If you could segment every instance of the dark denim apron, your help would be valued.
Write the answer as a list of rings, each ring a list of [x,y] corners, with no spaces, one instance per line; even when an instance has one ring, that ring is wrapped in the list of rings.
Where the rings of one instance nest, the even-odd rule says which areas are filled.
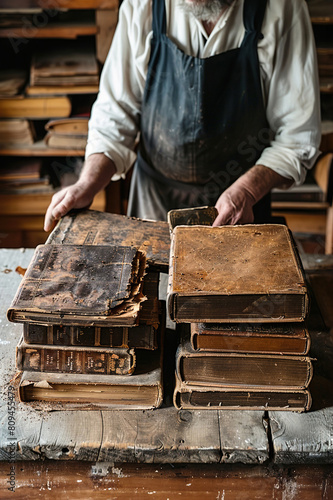
[[[244,0],[243,20],[246,33],[240,47],[204,59],[190,56],[181,51],[166,35],[166,16],[164,0],[153,0],[153,36],[151,44],[151,52],[141,112],[140,143],[137,161],[134,168],[129,199],[128,215],[158,220],[166,220],[167,211],[172,209],[215,204],[220,194],[240,176],[256,163],[263,149],[270,144],[271,137],[263,100],[257,47],[258,39],[262,37],[261,31],[267,0]],[[269,196],[265,196],[255,207],[256,222],[264,222],[269,217],[270,207]]]

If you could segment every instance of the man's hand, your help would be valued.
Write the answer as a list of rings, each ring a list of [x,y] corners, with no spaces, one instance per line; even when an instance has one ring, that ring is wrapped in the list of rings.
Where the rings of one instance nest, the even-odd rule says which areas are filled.
[[[57,220],[67,214],[70,210],[84,208],[90,206],[95,195],[109,183],[116,170],[114,163],[102,153],[99,153],[89,156],[83,167],[80,178],[74,185],[66,187],[54,195],[45,215],[44,230],[49,231],[53,228]]]
[[[224,191],[217,201],[215,206],[218,211],[218,215],[214,221],[213,226],[244,224],[253,222],[254,218],[252,207],[255,203],[254,199],[250,192],[245,188],[238,187],[234,184]]]
[[[287,187],[291,185],[293,181],[285,178],[269,168],[262,165],[255,165],[238,179],[227,189],[220,196],[215,205],[219,213],[212,226],[230,225],[251,223],[254,219],[253,210],[253,206],[274,187]]]
[[[46,212],[44,224],[44,230],[47,231],[51,230],[54,226],[55,222],[68,213],[70,210],[84,208],[90,206],[96,193],[91,190],[90,186],[85,185],[78,181],[78,182],[59,191],[53,195],[52,200]]]

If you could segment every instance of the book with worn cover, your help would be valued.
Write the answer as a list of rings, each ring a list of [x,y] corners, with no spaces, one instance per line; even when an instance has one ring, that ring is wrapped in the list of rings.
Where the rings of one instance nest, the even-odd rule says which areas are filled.
[[[162,374],[162,363],[161,352],[157,351],[138,351],[137,356],[137,367],[132,376],[120,375],[61,373],[24,371],[15,382],[18,386],[18,396],[21,401],[28,402],[30,406],[38,410],[69,410],[74,409],[78,410],[109,409],[149,409],[158,408],[162,403],[163,397]]]
[[[134,350],[125,348],[99,348],[97,347],[89,349],[81,346],[62,346],[48,345],[26,344],[22,337],[16,349],[16,364],[18,370],[48,372],[98,374],[131,375],[135,368],[136,359]]]
[[[134,247],[75,245],[40,245],[36,249],[33,257],[19,287],[7,314],[10,321],[50,324],[97,326],[129,326],[137,324],[140,305],[145,298],[142,293],[142,282],[146,264],[145,256]]]
[[[307,389],[313,374],[311,358],[305,356],[250,354],[245,354],[229,352],[220,352],[214,351],[210,352],[196,351],[191,346],[189,337],[185,334],[182,338],[176,354],[176,372],[180,381],[193,385],[202,385],[206,387],[215,386],[227,386],[234,387],[241,386],[250,388],[257,387],[292,389]]]
[[[202,207],[198,207],[181,209],[173,209],[168,212],[167,217],[168,222],[170,231],[173,231],[174,228],[179,225],[206,225],[211,226],[218,215],[218,211],[215,207],[206,206]]]
[[[59,346],[111,347],[118,347],[138,349],[147,349],[152,350],[158,348],[157,335],[157,330],[151,325],[140,324],[131,328],[123,327],[93,327],[62,325],[46,325],[25,323],[23,327],[23,336],[26,344],[52,345]]]
[[[173,230],[170,257],[168,297],[168,308],[171,319],[178,322],[280,322],[303,321],[308,313],[308,294],[302,266],[290,232],[286,226],[274,224],[225,226],[218,227],[200,226],[178,226]]]
[[[306,389],[302,390],[280,389],[280,390],[263,387],[250,388],[246,386],[232,387],[225,386],[219,387],[208,387],[197,385],[192,385],[182,382],[176,377],[176,384],[173,397],[174,404],[178,409],[200,410],[204,409],[219,410],[223,409],[228,410],[273,410],[294,411],[301,412],[309,409],[312,401],[310,391]]]
[[[132,217],[128,217],[121,215],[90,210],[81,210],[71,212],[60,220],[57,225],[47,239],[46,244],[87,245],[109,245],[132,246],[145,253],[150,266],[156,266],[159,270],[168,270],[170,249],[170,235],[167,222],[159,221],[142,220]]]
[[[305,323],[265,323],[261,324],[257,323],[193,323],[190,325],[191,331],[191,345],[195,350],[202,351],[210,351],[214,350],[228,352],[261,353],[305,355],[308,353],[310,346],[310,336]]]

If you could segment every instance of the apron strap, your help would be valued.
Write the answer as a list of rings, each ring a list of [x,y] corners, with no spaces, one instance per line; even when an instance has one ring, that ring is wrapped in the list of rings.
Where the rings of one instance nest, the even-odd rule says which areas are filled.
[[[263,34],[261,33],[261,29],[266,10],[267,0],[244,0],[243,15],[243,21],[245,29],[245,33],[242,45],[244,44],[246,38],[249,33],[257,35],[256,39],[263,38]]]
[[[153,8],[153,22],[152,20],[153,34],[155,38],[157,38],[161,35],[166,33],[166,17],[165,4],[165,0],[152,0]]]

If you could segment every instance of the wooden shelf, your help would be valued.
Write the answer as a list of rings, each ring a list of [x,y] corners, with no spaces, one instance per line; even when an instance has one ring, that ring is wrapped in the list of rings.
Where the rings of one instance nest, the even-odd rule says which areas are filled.
[[[272,201],[271,206],[272,204],[272,210],[276,209],[299,210],[304,210],[319,211],[321,210],[326,211],[330,204],[326,202],[320,202],[298,201]]]
[[[99,32],[98,26],[92,23],[87,24],[81,24],[77,25],[73,24],[61,24],[47,25],[42,28],[38,28],[32,25],[30,30],[25,27],[0,28],[0,38],[34,38],[32,39],[40,38],[75,39],[79,36],[84,36],[95,35]]]
[[[97,94],[99,89],[99,85],[92,85],[70,86],[61,86],[56,86],[27,86],[24,91],[27,96],[52,96],[69,95],[92,94]]]
[[[306,3],[308,3],[309,12],[310,14],[312,23],[317,24],[333,24],[333,5],[331,0],[310,0]]]
[[[46,0],[42,1],[38,0],[15,0],[15,8],[13,8],[13,0],[1,0],[1,9],[13,9],[11,10],[26,9],[42,8],[49,9],[85,9],[113,9],[118,8],[118,0],[52,0],[52,3],[48,3]]]
[[[321,78],[320,79],[320,91],[323,93],[333,93],[333,77],[329,78],[323,77]]]
[[[84,156],[85,151],[80,149],[61,149],[51,148],[47,147],[43,141],[38,141],[32,145],[25,145],[20,147],[16,146],[14,147],[0,148],[0,156],[42,156],[46,157],[67,156]]]

